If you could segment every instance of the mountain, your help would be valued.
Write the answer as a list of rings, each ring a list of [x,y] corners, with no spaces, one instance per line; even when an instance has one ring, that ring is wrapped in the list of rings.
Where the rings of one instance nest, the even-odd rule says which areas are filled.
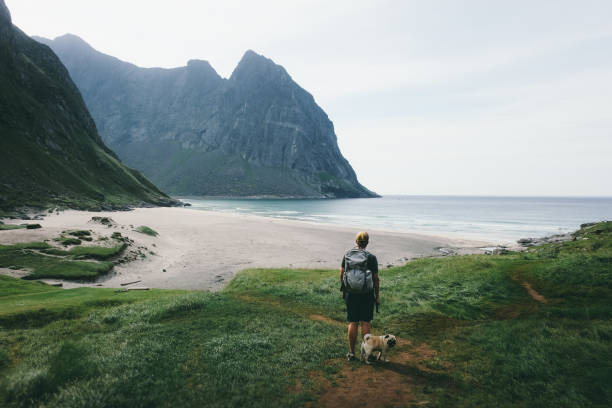
[[[123,165],[117,157],[103,142],[77,88],[72,81],[67,70],[50,48],[31,39],[12,24],[11,17],[4,0],[0,0],[0,156],[0,210],[11,210],[17,207],[58,205],[74,208],[91,209],[114,208],[130,205],[168,205],[176,202],[159,190],[139,173]]]
[[[63,61],[81,92],[104,140],[125,163],[139,170],[164,190],[179,195],[303,197],[319,198],[356,197],[373,197],[377,195],[360,185],[353,169],[340,152],[332,123],[310,94],[295,83],[283,67],[252,51],[246,52],[229,79],[220,77],[207,61],[192,60],[184,67],[169,69],[139,67],[98,52],[77,36],[65,35],[52,40],[36,37],[38,41],[49,45]]]

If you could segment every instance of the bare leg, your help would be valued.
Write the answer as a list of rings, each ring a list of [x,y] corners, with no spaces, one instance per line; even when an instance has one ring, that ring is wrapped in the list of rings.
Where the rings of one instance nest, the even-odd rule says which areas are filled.
[[[371,327],[370,323],[362,321],[361,324],[362,339],[364,336],[365,338],[365,335],[370,333]]]
[[[349,348],[351,353],[354,353],[355,345],[358,332],[358,323],[354,322],[350,322],[348,328],[348,332]]]

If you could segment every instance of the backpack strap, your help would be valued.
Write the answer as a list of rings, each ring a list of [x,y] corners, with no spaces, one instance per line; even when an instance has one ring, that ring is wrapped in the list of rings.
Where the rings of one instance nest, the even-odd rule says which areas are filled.
[[[364,274],[364,279],[362,287],[362,293],[365,293],[365,291],[367,284],[367,276],[368,278],[367,269],[367,256],[366,259],[366,270]]]

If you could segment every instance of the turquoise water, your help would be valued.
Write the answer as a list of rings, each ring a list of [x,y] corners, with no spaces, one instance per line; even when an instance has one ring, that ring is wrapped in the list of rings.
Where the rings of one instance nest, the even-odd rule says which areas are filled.
[[[305,200],[229,199],[214,199],[199,197],[180,197],[182,201],[192,204],[190,208],[230,213],[239,213],[270,217],[340,225],[351,227],[357,230],[371,229],[404,232],[418,232],[441,235],[449,235],[500,241],[512,241],[526,237],[537,237],[573,231],[578,228],[581,223],[612,219],[612,198],[532,197],[469,197],[437,196],[386,196],[382,198],[369,199]]]

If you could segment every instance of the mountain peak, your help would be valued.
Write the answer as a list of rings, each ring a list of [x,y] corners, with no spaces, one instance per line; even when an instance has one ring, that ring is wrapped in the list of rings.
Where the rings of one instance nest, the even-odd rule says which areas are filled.
[[[243,55],[242,59],[249,58],[257,58],[257,57],[266,59],[265,58],[263,55],[257,53],[251,49],[248,49]]]
[[[276,66],[276,64],[271,60],[262,55],[257,53],[249,48],[243,55],[237,67],[248,65],[269,65]]]
[[[199,67],[212,67],[208,61],[206,60],[194,59],[190,59],[187,64],[188,66]]]
[[[187,65],[188,69],[192,70],[196,70],[209,73],[214,73],[212,74],[218,75],[217,73],[211,65],[207,60],[192,59],[187,62]]]
[[[285,78],[290,77],[282,66],[276,64],[272,60],[249,49],[245,53],[231,75],[230,80],[239,81],[251,81],[251,80],[267,82],[274,79]]]
[[[57,37],[53,40],[57,43],[64,45],[68,45],[72,47],[77,47],[92,49],[94,48],[84,40],[78,36],[73,34],[68,33]]]

